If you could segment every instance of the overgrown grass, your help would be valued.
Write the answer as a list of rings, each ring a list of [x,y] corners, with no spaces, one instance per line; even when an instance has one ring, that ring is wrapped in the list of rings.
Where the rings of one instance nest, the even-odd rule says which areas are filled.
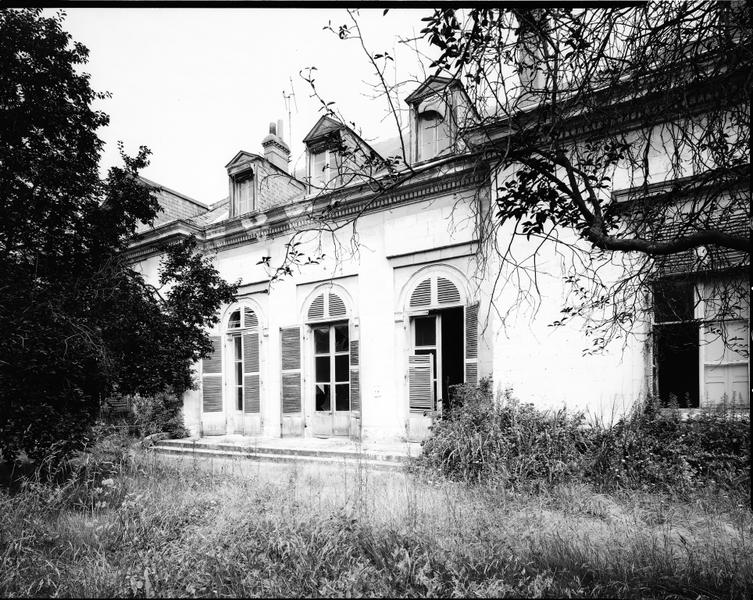
[[[110,434],[98,442],[97,450],[67,468],[65,475],[30,478],[15,492],[0,491],[0,595],[5,596],[470,596],[749,597],[753,589],[753,521],[743,498],[731,492],[697,490],[683,497],[637,490],[600,493],[589,483],[555,483],[534,493],[514,491],[508,486],[462,484],[421,474],[380,472],[331,466],[267,465],[245,461],[156,459]]]

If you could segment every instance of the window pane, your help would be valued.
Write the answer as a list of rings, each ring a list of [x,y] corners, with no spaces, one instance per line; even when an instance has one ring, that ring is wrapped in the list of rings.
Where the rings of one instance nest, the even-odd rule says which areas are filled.
[[[338,352],[344,351],[348,351],[349,339],[348,324],[344,324],[340,325],[334,325],[335,335],[335,351]]]
[[[336,411],[346,411],[350,410],[349,391],[349,384],[339,384],[335,386],[336,388]]]
[[[655,323],[687,320],[692,320],[694,317],[694,286],[692,282],[664,282],[655,286],[654,291],[654,313]]]
[[[241,362],[237,362],[235,366],[236,366],[236,385],[237,385],[241,384],[242,380],[242,364]]]
[[[435,317],[429,316],[431,317],[421,317],[415,318],[415,346],[432,346],[436,344],[436,336]]]
[[[326,182],[327,179],[326,174],[326,150],[312,155],[311,177],[312,183],[316,186],[323,186]]]
[[[345,382],[349,381],[349,355],[340,355],[335,357],[335,362],[336,382]]]
[[[315,411],[330,411],[330,385],[326,384],[316,384]]]
[[[727,322],[715,322],[707,324],[704,329],[705,360],[706,364],[714,363],[719,364],[733,362],[747,362],[748,358],[747,337],[747,323],[743,321],[731,321]]]
[[[440,124],[439,114],[433,113],[424,113],[419,119],[420,144],[419,151],[419,160],[427,160],[434,157],[437,153],[437,131]]]
[[[315,382],[330,382],[330,356],[324,356],[322,357],[315,357]]]
[[[238,386],[237,391],[237,396],[236,409],[240,411],[243,410],[243,388]]]
[[[240,360],[242,357],[242,352],[241,337],[237,336],[233,338],[235,357],[236,360]]]
[[[329,327],[322,328],[314,328],[314,339],[315,353],[329,353]]]
[[[240,326],[240,311],[234,311],[231,315],[229,320],[228,327],[229,328],[239,328]]]

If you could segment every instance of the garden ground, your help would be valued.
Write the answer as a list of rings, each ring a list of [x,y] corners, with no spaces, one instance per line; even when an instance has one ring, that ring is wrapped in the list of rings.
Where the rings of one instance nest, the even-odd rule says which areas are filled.
[[[746,494],[700,491],[678,496],[633,490],[602,493],[585,484],[559,484],[519,493],[500,486],[475,486],[434,479],[422,472],[381,472],[330,465],[268,464],[249,461],[169,458],[132,450],[128,458],[111,464],[108,472],[91,468],[86,478],[54,484],[31,480],[12,492],[0,489],[0,596],[404,596],[598,596],[682,598],[749,597],[753,591],[753,523]]]

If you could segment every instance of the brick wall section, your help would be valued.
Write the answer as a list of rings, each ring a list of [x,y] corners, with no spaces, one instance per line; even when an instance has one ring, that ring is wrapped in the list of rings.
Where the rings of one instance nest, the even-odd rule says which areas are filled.
[[[305,190],[304,184],[298,182],[264,161],[257,161],[257,167],[258,187],[256,203],[256,210],[262,212],[303,197]]]

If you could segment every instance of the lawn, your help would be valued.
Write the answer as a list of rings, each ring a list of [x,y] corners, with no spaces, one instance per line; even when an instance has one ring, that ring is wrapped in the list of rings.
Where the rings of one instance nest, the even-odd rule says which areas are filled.
[[[679,497],[638,491],[600,493],[585,484],[562,484],[524,493],[498,487],[482,487],[431,479],[422,473],[372,471],[335,465],[271,464],[227,460],[158,458],[141,449],[113,466],[113,470],[57,484],[28,483],[15,491],[0,490],[0,596],[524,596],[748,598],[753,591],[753,522],[744,491],[738,496],[705,490]]]

